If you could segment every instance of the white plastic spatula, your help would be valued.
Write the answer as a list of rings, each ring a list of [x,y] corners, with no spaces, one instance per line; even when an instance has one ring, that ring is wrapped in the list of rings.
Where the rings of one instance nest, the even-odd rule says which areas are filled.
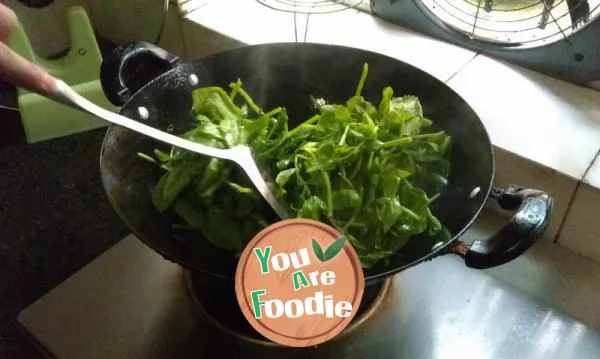
[[[63,81],[56,79],[38,66],[24,59],[0,42],[0,69],[4,79],[17,86],[21,87],[45,97],[93,115],[108,122],[118,125],[168,144],[185,149],[192,152],[235,162],[243,169],[256,188],[281,219],[291,218],[289,207],[277,199],[269,184],[273,181],[265,180],[262,174],[270,173],[266,170],[262,171],[257,165],[250,148],[246,146],[239,146],[228,149],[218,149],[197,143],[172,135],[110,111],[94,104],[77,93]]]

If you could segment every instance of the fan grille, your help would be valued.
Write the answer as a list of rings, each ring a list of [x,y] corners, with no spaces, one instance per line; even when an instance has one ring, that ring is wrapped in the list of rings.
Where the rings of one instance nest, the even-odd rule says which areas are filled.
[[[508,45],[518,45],[524,47],[531,47],[545,45],[563,39],[568,39],[571,34],[595,19],[600,12],[600,0],[420,0],[422,4],[435,16],[451,27],[466,34],[472,39]]]
[[[309,14],[328,13],[336,12],[357,7],[362,4],[363,0],[256,0],[260,3],[275,10],[289,12]]]

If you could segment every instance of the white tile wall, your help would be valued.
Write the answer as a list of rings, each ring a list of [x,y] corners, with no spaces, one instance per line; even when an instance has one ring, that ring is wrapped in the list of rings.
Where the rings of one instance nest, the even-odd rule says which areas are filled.
[[[596,156],[595,160],[588,171],[588,172],[584,178],[584,182],[596,188],[600,189],[600,153]]]
[[[224,36],[205,27],[182,18],[182,33],[185,50],[187,58],[191,60],[192,59],[235,48],[244,45],[240,41]]]
[[[575,198],[567,214],[565,222],[561,232],[558,238],[558,244],[565,247],[582,256],[600,264],[600,190],[582,182],[576,193]]]
[[[600,158],[598,155],[589,169],[578,189],[566,216],[565,222],[556,243],[600,264],[600,216],[599,212],[600,208]]]
[[[495,145],[551,168],[555,169],[580,180],[600,148],[600,92],[586,89],[479,55],[448,82],[476,111],[487,128]]]
[[[310,15],[307,42],[311,42],[342,45],[359,48],[387,55],[408,63],[429,73],[445,82],[476,56],[474,52],[454,46],[388,23],[367,13],[351,10],[335,13]]]
[[[216,1],[208,1],[206,5],[188,15],[187,18],[209,29],[245,44],[253,45],[262,43],[281,42],[290,42],[295,41],[294,22],[294,14],[287,12],[275,11],[254,0],[218,0]]]

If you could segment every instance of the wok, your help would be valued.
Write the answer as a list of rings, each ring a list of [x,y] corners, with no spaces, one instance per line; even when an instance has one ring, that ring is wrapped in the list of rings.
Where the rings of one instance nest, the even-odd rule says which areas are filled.
[[[432,211],[451,232],[451,240],[439,243],[434,237],[411,240],[407,246],[385,263],[363,270],[367,284],[376,282],[420,262],[444,254],[453,253],[461,256],[468,267],[480,269],[500,265],[515,259],[533,245],[547,227],[553,204],[552,198],[543,191],[512,186],[506,189],[493,188],[494,168],[493,146],[484,126],[474,111],[460,96],[439,80],[413,66],[380,54],[348,47],[302,43],[269,44],[243,47],[183,63],[175,56],[156,46],[140,42],[121,46],[103,60],[101,71],[101,80],[104,91],[111,102],[121,107],[121,114],[163,130],[170,126],[183,129],[188,122],[192,101],[192,89],[204,86],[226,86],[239,78],[258,105],[264,108],[286,107],[290,118],[290,128],[314,114],[309,97],[324,98],[331,102],[344,102],[352,95],[363,64],[368,62],[370,70],[362,95],[377,104],[384,86],[391,86],[397,94],[418,95],[423,107],[424,115],[453,137],[450,159],[452,168],[447,190],[433,206]],[[169,219],[158,212],[152,204],[151,192],[161,173],[156,167],[135,155],[139,152],[149,153],[155,148],[164,148],[164,144],[113,124],[107,131],[102,147],[100,165],[102,181],[109,200],[120,217],[137,237],[163,256],[211,280],[222,279],[233,285],[237,260],[232,254],[215,247],[198,234],[187,236],[175,232]],[[502,208],[516,213],[495,236],[468,244],[458,240],[479,215],[488,199],[496,199]],[[146,107],[150,116],[142,120],[139,107]]]

